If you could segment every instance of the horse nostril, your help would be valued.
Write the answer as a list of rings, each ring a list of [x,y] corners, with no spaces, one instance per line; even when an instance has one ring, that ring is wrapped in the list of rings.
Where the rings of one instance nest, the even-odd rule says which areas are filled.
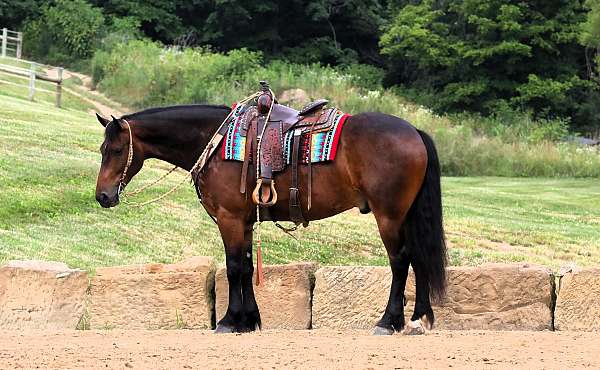
[[[105,192],[100,193],[102,194],[97,195],[96,199],[97,199],[98,202],[102,204],[106,204],[108,202],[109,198],[108,194]]]

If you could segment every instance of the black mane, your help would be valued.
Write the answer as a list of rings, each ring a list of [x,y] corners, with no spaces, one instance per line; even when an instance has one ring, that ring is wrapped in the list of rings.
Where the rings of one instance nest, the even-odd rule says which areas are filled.
[[[223,105],[197,104],[192,104],[188,105],[180,105],[161,107],[151,108],[122,116],[121,118],[128,119],[137,119],[141,120],[146,119],[173,119],[189,117],[189,115],[196,115],[199,109],[216,109],[229,111],[230,107]]]
[[[146,109],[141,111],[124,115],[119,119],[135,120],[147,122],[151,123],[153,121],[181,121],[196,122],[199,115],[203,110],[205,114],[207,109],[212,110],[226,111],[229,112],[231,108],[227,106],[223,105],[197,104],[192,104],[188,105],[180,105],[160,107]],[[120,125],[114,121],[109,122],[105,130],[105,138],[110,141],[117,138],[121,131]]]

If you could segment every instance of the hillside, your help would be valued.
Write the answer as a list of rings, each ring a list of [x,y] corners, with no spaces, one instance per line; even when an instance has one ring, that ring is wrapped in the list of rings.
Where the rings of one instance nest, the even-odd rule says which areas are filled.
[[[94,200],[95,181],[100,160],[98,148],[102,140],[102,128],[89,113],[90,105],[75,101],[66,109],[56,109],[48,102],[30,102],[0,87],[0,261],[31,258],[63,261],[72,266],[93,270],[99,266],[148,262],[173,262],[191,255],[213,255],[223,260],[223,248],[216,228],[198,203],[192,187],[182,189],[163,202],[139,209],[120,206],[114,209],[102,209]],[[451,246],[450,258],[451,264],[477,264],[489,261],[523,261],[543,263],[556,268],[571,261],[583,266],[600,263],[600,190],[595,179],[527,179],[476,177],[466,178],[448,177],[443,179],[446,231]],[[315,261],[325,264],[363,264],[386,265],[387,259],[372,216],[351,211],[330,219],[312,223],[310,227],[296,233],[298,240],[292,239],[271,225],[264,227],[265,259],[267,263],[282,263],[290,261]],[[153,161],[131,185],[133,189],[163,174],[168,165]],[[148,192],[147,197],[158,194],[180,179],[179,175]]]

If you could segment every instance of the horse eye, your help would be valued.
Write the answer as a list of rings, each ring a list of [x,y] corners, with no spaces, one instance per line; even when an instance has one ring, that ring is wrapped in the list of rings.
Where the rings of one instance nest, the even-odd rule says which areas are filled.
[[[117,154],[121,154],[123,151],[121,148],[119,149],[114,150],[114,153]]]

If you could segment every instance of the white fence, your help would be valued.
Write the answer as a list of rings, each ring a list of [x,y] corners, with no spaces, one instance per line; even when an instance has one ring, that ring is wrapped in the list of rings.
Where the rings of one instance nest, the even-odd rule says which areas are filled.
[[[41,64],[34,62],[7,57],[0,59],[0,86],[5,85],[21,87],[28,90],[29,101],[33,101],[36,93],[47,93],[56,94],[56,100],[55,105],[60,108],[61,106],[62,93],[63,71],[63,67],[54,67]],[[36,81],[43,81],[57,85],[55,90],[46,89],[38,85],[36,87]],[[15,62],[18,61],[19,66],[13,65],[7,62]],[[30,68],[24,68],[27,64]]]
[[[13,31],[6,28],[2,28],[1,39],[1,56],[4,57],[10,56],[15,57],[18,59],[21,59],[22,53],[22,48],[23,36],[22,32]]]

